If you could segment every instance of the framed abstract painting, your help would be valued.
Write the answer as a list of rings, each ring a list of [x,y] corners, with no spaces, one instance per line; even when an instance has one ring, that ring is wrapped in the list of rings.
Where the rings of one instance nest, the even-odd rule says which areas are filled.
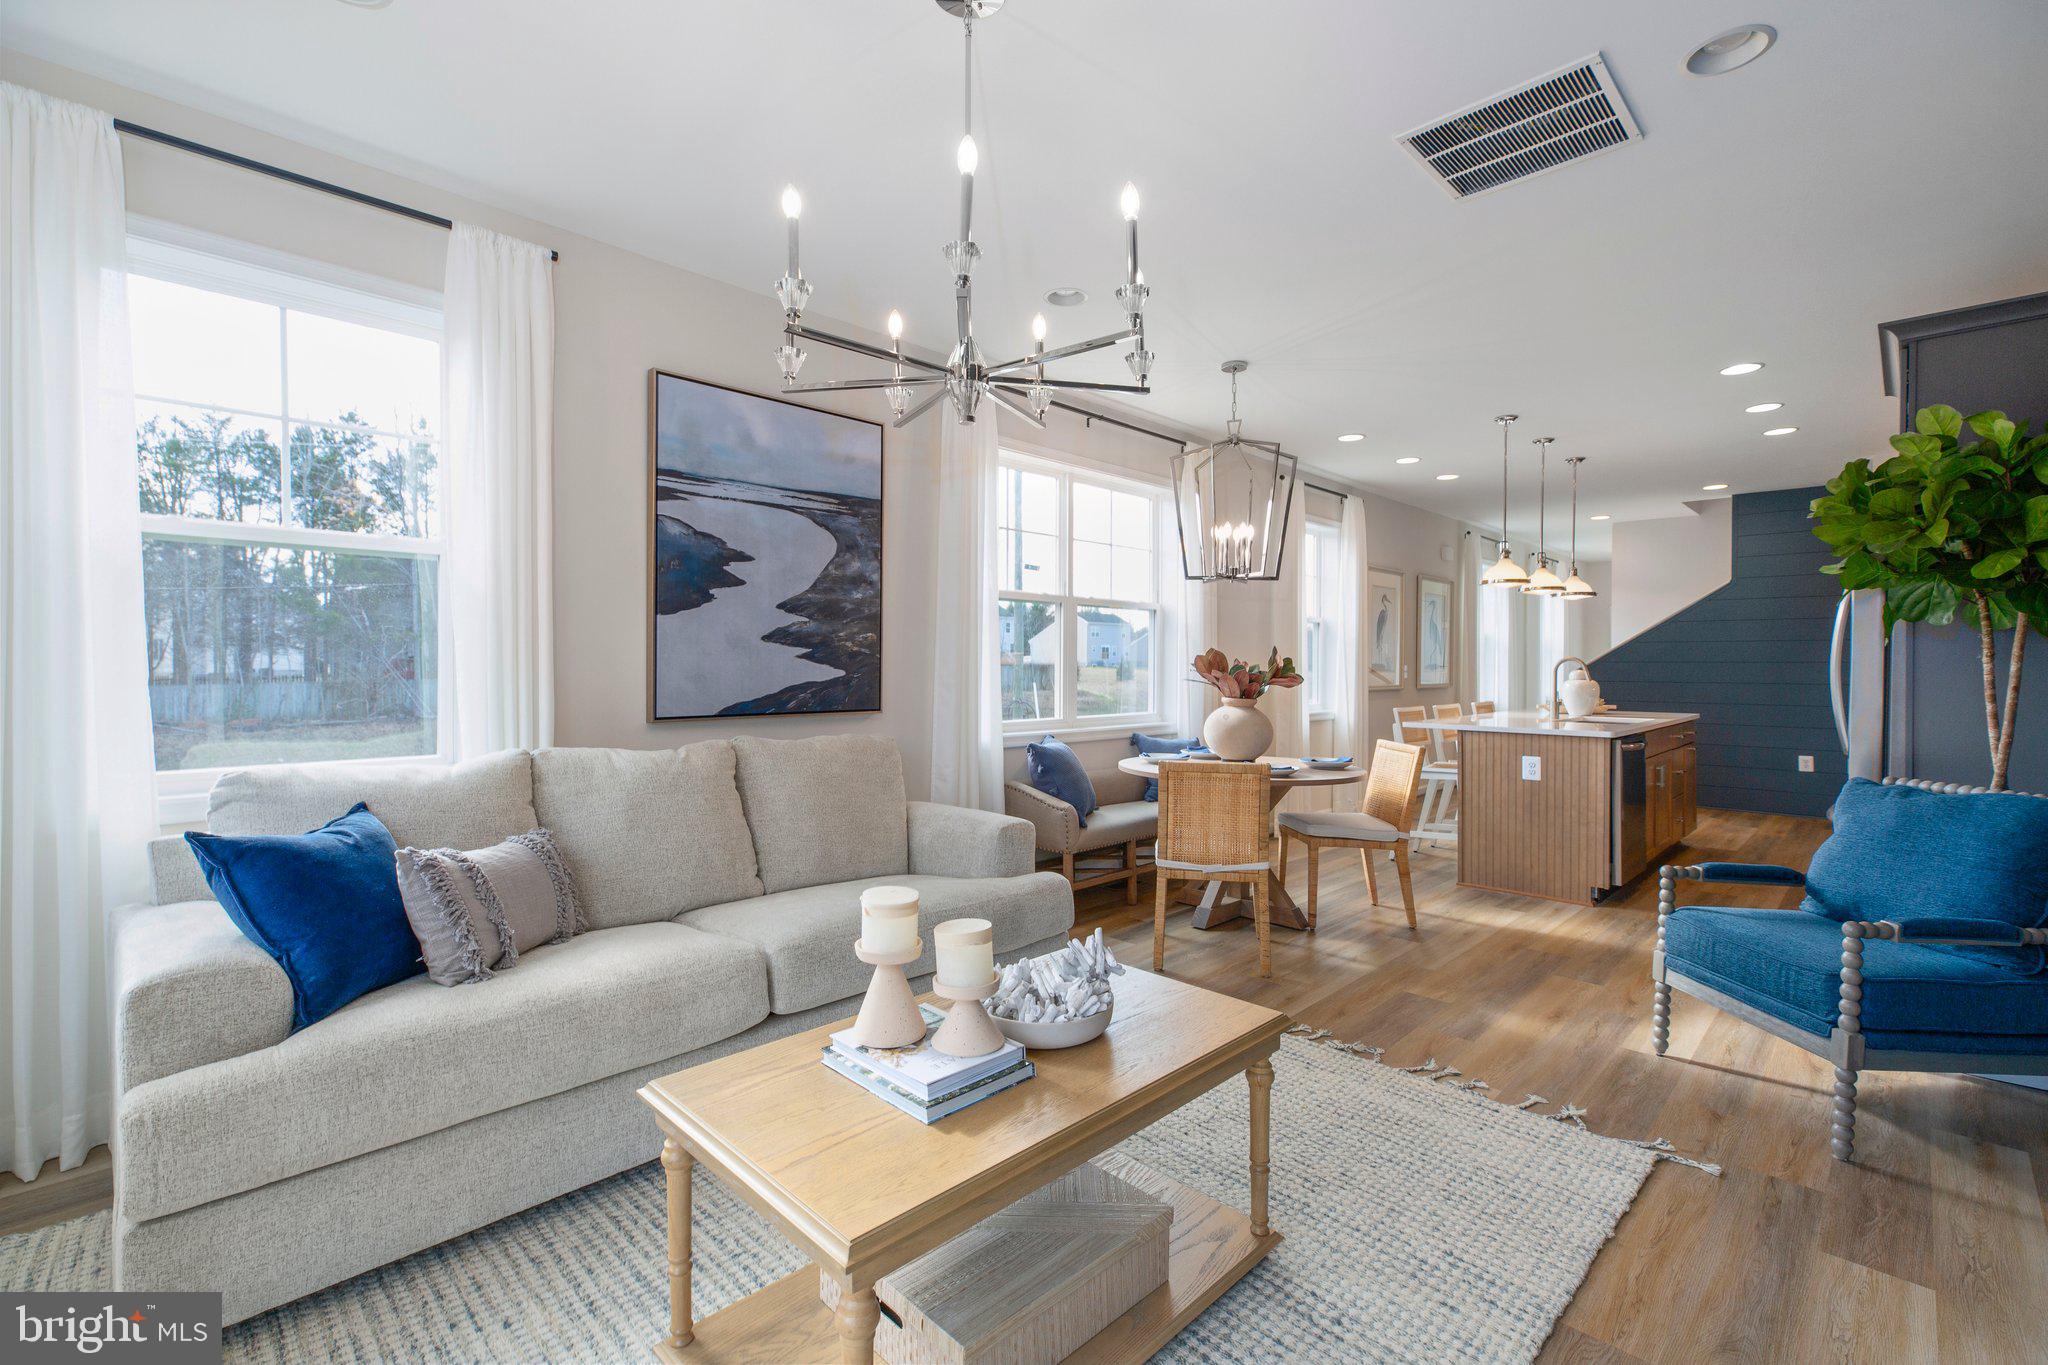
[[[649,718],[657,721],[723,716],[879,711],[882,694],[882,425],[655,370],[650,375],[649,592]]]

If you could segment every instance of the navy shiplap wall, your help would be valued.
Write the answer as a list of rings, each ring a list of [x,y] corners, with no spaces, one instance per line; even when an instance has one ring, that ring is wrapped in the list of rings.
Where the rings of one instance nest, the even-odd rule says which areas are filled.
[[[1808,509],[1820,488],[1737,495],[1732,508],[1732,570],[1730,583],[1602,656],[1592,666],[1605,698],[1621,708],[1699,712],[1697,798],[1701,806],[1804,815],[1823,815],[1845,779],[1846,763],[1835,732],[1828,688],[1828,650],[1839,593],[1833,579],[1818,570],[1833,557],[1809,529]],[[1802,753],[1814,756],[1816,772],[1800,773],[1797,760]]]

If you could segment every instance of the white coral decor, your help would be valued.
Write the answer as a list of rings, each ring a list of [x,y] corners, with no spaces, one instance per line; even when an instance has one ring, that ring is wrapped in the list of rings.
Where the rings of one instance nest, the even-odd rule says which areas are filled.
[[[1087,941],[1071,940],[1064,948],[1038,958],[1019,960],[1001,969],[995,994],[986,1002],[989,1013],[1000,1018],[1027,1023],[1055,1023],[1092,1016],[1110,1008],[1113,999],[1109,978],[1125,971],[1105,944],[1099,927]]]

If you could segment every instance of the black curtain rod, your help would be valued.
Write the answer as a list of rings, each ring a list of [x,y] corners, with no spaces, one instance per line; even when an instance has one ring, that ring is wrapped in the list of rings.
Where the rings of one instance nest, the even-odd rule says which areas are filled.
[[[1183,448],[1189,443],[1184,438],[1166,433],[1059,400],[1052,400],[1050,407],[1081,416],[1090,423],[1100,422],[1170,443]]]
[[[1186,439],[1055,399],[1050,406],[1083,417],[1091,423],[1098,421],[1185,448],[1189,443]],[[1337,498],[1341,501],[1348,499],[1348,493],[1304,481],[1305,487]]]
[[[197,155],[450,231],[454,225],[450,219],[227,151],[116,118],[112,121],[115,131]],[[549,250],[550,261],[559,261],[559,251]]]

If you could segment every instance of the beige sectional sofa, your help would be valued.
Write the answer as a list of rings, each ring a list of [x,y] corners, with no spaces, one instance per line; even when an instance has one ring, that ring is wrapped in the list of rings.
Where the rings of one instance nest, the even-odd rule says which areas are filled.
[[[220,1291],[231,1323],[657,1157],[661,1138],[634,1090],[658,1075],[851,1013],[870,971],[853,956],[860,889],[887,881],[920,889],[927,955],[909,970],[921,982],[931,972],[930,927],[963,913],[989,918],[1005,958],[1060,945],[1074,921],[1071,890],[1059,875],[1033,872],[1033,827],[1009,816],[906,801],[899,752],[887,741],[834,736],[795,742],[741,737],[662,751],[567,749],[510,752],[443,769],[271,768],[224,776],[210,799],[208,828],[219,834],[302,833],[365,801],[403,846],[477,848],[542,824],[553,831],[570,867],[590,932],[522,954],[516,966],[474,984],[440,987],[422,975],[372,993],[294,1034],[286,975],[227,919],[180,839],[155,844],[156,904],[120,909],[111,921],[117,1086],[113,1246],[118,1288]]]

